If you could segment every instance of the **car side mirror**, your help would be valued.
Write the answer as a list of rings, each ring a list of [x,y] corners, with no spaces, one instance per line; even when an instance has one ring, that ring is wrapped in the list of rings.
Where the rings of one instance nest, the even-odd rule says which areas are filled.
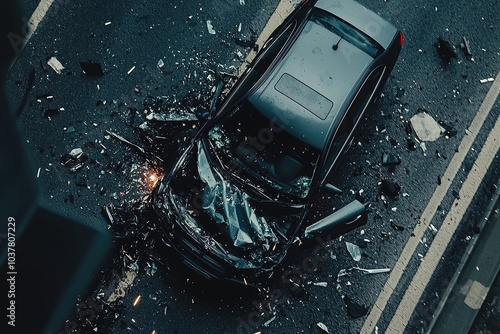
[[[345,206],[326,217],[308,226],[305,230],[303,236],[304,238],[308,239],[323,235],[329,234],[331,238],[336,238],[367,223],[367,212],[365,206],[360,202],[354,199],[354,201]]]
[[[329,183],[328,183],[323,186],[324,189],[334,194],[341,194],[342,192],[343,191],[339,188]]]

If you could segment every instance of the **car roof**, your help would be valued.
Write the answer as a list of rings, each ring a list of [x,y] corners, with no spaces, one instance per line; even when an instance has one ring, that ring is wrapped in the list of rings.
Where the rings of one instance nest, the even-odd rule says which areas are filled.
[[[277,65],[273,69],[267,79],[249,97],[249,101],[259,110],[277,124],[315,148],[322,149],[325,145],[330,127],[342,113],[341,108],[345,100],[355,88],[360,78],[374,59],[366,53],[344,40],[340,41],[340,36],[309,20],[294,43]],[[334,51],[332,46],[338,43],[338,48]]]

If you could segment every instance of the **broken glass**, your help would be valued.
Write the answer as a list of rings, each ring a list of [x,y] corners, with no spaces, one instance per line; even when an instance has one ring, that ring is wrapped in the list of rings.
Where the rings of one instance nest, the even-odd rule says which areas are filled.
[[[352,243],[348,242],[346,242],[346,246],[349,253],[355,262],[356,261],[360,261],[361,259],[361,253],[360,248],[356,245]]]
[[[189,152],[181,158],[181,166],[174,174],[171,180],[167,180],[159,188],[163,199],[156,205],[162,207],[173,222],[180,225],[204,248],[221,257],[226,261],[239,268],[257,268],[263,266],[274,266],[284,255],[283,246],[289,242],[289,236],[293,231],[289,226],[296,226],[296,220],[300,219],[300,214],[291,214],[288,206],[287,214],[279,215],[275,202],[269,202],[268,206],[274,207],[268,211],[264,208],[265,204],[256,209],[257,200],[251,197],[242,189],[228,179],[228,175],[215,168],[212,161],[214,157],[208,154],[201,140],[185,152]]]

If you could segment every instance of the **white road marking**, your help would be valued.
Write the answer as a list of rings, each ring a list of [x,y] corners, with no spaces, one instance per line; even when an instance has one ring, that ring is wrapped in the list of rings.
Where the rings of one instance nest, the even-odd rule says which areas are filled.
[[[453,157],[441,179],[441,185],[437,187],[423,212],[419,221],[413,232],[413,237],[410,238],[405,246],[390,275],[362,327],[360,332],[365,334],[372,333],[391,296],[416,249],[438,208],[449,189],[460,167],[471,147],[485,120],[494,104],[500,91],[500,72],[499,72],[477,113],[469,127],[467,132],[459,146],[458,151]],[[498,139],[498,133],[490,132]]]
[[[500,146],[500,119],[498,117],[494,127],[491,131],[463,185],[460,190],[460,199],[455,199],[449,212],[448,213],[416,273],[412,280],[387,329],[386,333],[402,333],[406,327],[410,318],[441,258],[478,189]],[[474,281],[465,300],[470,302],[470,307],[476,307],[483,302],[478,299],[485,297],[484,291]]]
[[[56,0],[41,0],[33,13],[30,18],[28,22],[29,29],[29,33],[25,37],[25,42],[27,42],[31,36],[36,30],[38,26],[45,16],[47,12],[51,6]],[[63,0],[59,0],[57,1],[61,1]]]

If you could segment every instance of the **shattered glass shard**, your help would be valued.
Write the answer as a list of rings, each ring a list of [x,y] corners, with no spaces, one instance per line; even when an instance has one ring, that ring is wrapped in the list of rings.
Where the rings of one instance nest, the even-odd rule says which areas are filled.
[[[212,22],[211,20],[207,20],[206,23],[208,32],[213,35],[217,33],[216,32],[213,27]]]
[[[318,322],[317,324],[318,328],[322,330],[325,333],[329,333],[328,327],[321,322]]]
[[[348,242],[346,242],[346,246],[349,253],[353,259],[353,260],[357,262],[361,260],[361,252],[360,248],[356,245],[352,243]]]
[[[383,153],[382,158],[382,163],[385,165],[397,165],[401,163],[401,159],[399,157],[394,155],[390,153]]]

